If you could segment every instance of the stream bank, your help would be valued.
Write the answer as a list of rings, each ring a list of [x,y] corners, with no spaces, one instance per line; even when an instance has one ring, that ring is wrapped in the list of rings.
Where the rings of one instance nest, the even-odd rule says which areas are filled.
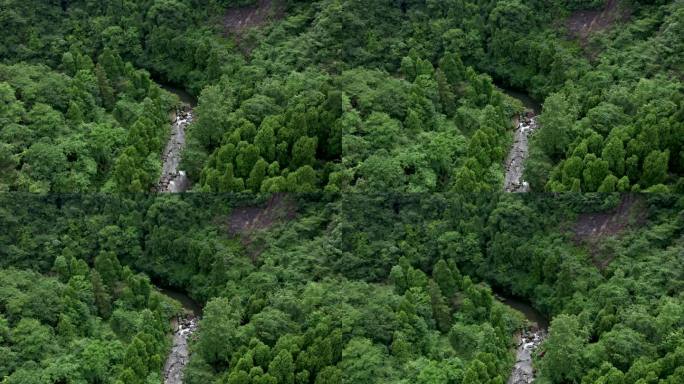
[[[173,339],[173,344],[164,366],[164,384],[183,384],[184,368],[188,364],[190,356],[189,344],[198,328],[199,320],[202,312],[202,307],[185,293],[171,289],[160,289],[161,293],[181,303],[183,307],[183,313],[179,314],[172,322],[174,330]]]

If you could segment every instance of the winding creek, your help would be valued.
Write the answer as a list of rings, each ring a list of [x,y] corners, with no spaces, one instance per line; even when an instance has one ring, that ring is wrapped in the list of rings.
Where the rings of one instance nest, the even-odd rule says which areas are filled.
[[[542,104],[523,92],[506,88],[501,88],[504,93],[521,101],[525,108],[525,112],[516,119],[516,128],[513,145],[506,160],[505,169],[504,192],[523,193],[530,192],[530,185],[523,179],[524,169],[524,163],[529,154],[529,138],[539,127],[536,116],[542,112]],[[516,360],[507,384],[529,384],[534,382],[535,376],[533,365],[533,354],[546,337],[548,332],[548,320],[526,302],[512,298],[499,296],[500,301],[523,314],[529,323],[516,336]]]
[[[162,170],[157,187],[157,192],[180,193],[187,191],[190,187],[190,183],[189,179],[184,171],[179,169],[182,152],[185,146],[186,141],[185,132],[187,128],[193,121],[193,109],[196,104],[196,100],[191,95],[184,91],[169,85],[162,85],[162,88],[177,95],[181,99],[181,104],[173,115],[173,122],[171,126],[171,134],[162,155]]]
[[[181,303],[183,307],[183,313],[178,315],[173,321],[174,332],[173,337],[173,344],[164,366],[164,384],[182,384],[184,369],[188,362],[190,357],[189,344],[198,328],[198,324],[202,311],[201,306],[184,293],[170,289],[162,289],[161,292],[167,296],[172,298]]]
[[[535,351],[547,336],[549,323],[547,319],[526,302],[514,298],[498,296],[499,300],[508,306],[522,313],[527,320],[528,324],[520,331],[516,335],[516,360],[507,384],[529,384],[534,382],[535,376],[532,359]]]
[[[537,116],[541,111],[541,104],[536,101],[527,94],[514,90],[502,88],[503,92],[512,97],[521,101],[526,108],[526,112],[519,116],[516,122],[516,128],[513,145],[506,160],[505,167],[504,192],[524,193],[530,191],[529,184],[523,180],[524,168],[524,163],[529,154],[529,137],[538,129]]]
[[[169,85],[161,84],[162,88],[177,95],[181,101],[174,114],[170,137],[162,155],[162,171],[157,187],[157,192],[180,193],[187,191],[191,185],[185,172],[179,169],[182,153],[186,143],[185,132],[187,128],[193,121],[193,109],[196,105],[196,100],[189,93]],[[163,294],[181,303],[183,307],[183,313],[179,314],[173,321],[174,334],[172,347],[164,366],[164,384],[182,384],[184,370],[190,359],[189,344],[198,328],[198,324],[202,311],[202,307],[185,293],[172,289],[160,289]]]

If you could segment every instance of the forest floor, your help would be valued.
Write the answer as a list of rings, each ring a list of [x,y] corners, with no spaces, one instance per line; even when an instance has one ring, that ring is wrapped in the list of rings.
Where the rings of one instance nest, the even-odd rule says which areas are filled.
[[[606,268],[615,257],[607,252],[602,252],[600,245],[604,239],[621,234],[631,225],[644,225],[648,214],[641,204],[642,199],[633,194],[628,194],[623,196],[619,205],[613,210],[609,212],[591,213],[581,214],[578,218],[573,227],[574,237],[576,244],[586,244],[592,256],[593,261],[596,267],[602,270]]]
[[[247,29],[263,25],[273,19],[280,19],[284,17],[285,13],[285,9],[284,2],[279,0],[258,0],[257,4],[251,6],[232,8],[229,9],[224,16],[223,21],[224,32],[226,35],[231,34],[239,35]]]
[[[574,12],[566,21],[565,25],[571,38],[579,40],[583,48],[587,49],[590,37],[592,34],[606,30],[610,28],[619,21],[626,20],[631,14],[629,8],[623,5],[624,1],[618,0],[606,0],[604,7],[602,9],[590,10],[582,10]],[[597,52],[587,52],[593,56]]]

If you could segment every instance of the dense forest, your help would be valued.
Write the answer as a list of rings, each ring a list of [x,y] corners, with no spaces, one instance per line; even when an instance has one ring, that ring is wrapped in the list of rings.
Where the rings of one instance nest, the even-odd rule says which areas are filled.
[[[3,37],[0,47],[0,384],[359,384],[368,383],[473,384],[481,383],[672,384],[684,381],[684,3],[679,0],[183,0],[0,0]],[[168,363],[177,351],[177,336],[187,343],[189,358],[180,357],[181,381],[169,377]],[[514,377],[529,335],[536,334],[526,379],[518,382]],[[186,177],[180,194],[160,194],[163,174]],[[504,194],[511,172],[518,172],[528,194]]]
[[[169,98],[159,94],[142,68],[153,78],[184,87],[199,97],[198,120],[191,128],[183,165],[199,191],[230,192],[385,190],[414,192],[498,190],[504,176],[502,163],[511,140],[512,118],[523,106],[502,94],[496,85],[525,90],[544,103],[540,132],[534,136],[526,176],[536,191],[681,191],[683,166],[682,43],[684,9],[679,1],[609,1],[597,24],[620,23],[620,27],[578,32],[572,22],[576,10],[603,6],[600,1],[379,1],[285,1],[272,5],[272,23],[254,23],[253,29],[231,29],[229,19],[239,17],[239,5],[270,6],[270,1],[227,2],[186,0],[163,0],[111,4],[83,1],[40,2],[8,1],[1,14],[9,28],[0,55],[5,64],[0,72],[4,104],[2,138],[3,189],[26,191],[148,191],[159,171],[154,156],[165,138],[160,110],[169,107]]]
[[[26,195],[3,196],[0,221],[8,229],[0,239],[0,268],[4,268],[2,284],[3,364],[9,383],[96,382],[158,382],[165,321],[173,309],[165,304],[143,273],[162,286],[183,287],[206,306],[185,378],[187,383],[374,383],[505,383],[512,363],[513,332],[524,323],[521,316],[502,304],[493,292],[527,298],[553,321],[538,364],[540,382],[679,383],[684,377],[684,345],[683,256],[684,199],[673,195],[560,195],[554,198],[539,195],[407,194],[391,195],[277,195],[267,200],[237,195],[188,195],[184,196]],[[117,347],[99,350],[104,342],[115,342]]]

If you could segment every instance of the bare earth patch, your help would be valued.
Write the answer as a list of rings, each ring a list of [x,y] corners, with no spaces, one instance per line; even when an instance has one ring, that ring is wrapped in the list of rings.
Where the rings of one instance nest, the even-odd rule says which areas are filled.
[[[285,14],[285,9],[284,2],[280,0],[259,0],[255,5],[244,7],[232,8],[227,11],[223,19],[224,33],[227,35],[232,34],[239,35],[249,28],[261,26],[272,20],[281,19]]]
[[[600,245],[603,240],[609,237],[620,235],[632,225],[643,225],[646,220],[647,213],[642,204],[642,199],[637,195],[629,194],[623,196],[620,204],[613,210],[608,212],[592,213],[586,213],[579,216],[572,229],[575,242],[579,245],[583,244],[587,246],[592,257],[593,261],[597,268],[604,270],[610,263],[614,256],[607,254],[603,254],[600,250]]]
[[[590,37],[594,33],[603,31],[612,27],[616,23],[628,19],[630,15],[630,11],[626,6],[622,6],[623,1],[617,0],[606,0],[604,8],[595,10],[583,10],[574,12],[566,21],[566,26],[571,38],[579,40],[582,46],[586,48]]]
[[[262,206],[246,206],[234,208],[227,220],[227,230],[229,234],[240,237],[242,244],[249,249],[257,232],[262,230],[266,230],[277,224],[290,221],[296,217],[297,209],[297,205],[295,199],[290,195],[283,193],[276,193]],[[256,258],[261,251],[260,247],[256,246],[250,248],[250,252],[253,262]]]

